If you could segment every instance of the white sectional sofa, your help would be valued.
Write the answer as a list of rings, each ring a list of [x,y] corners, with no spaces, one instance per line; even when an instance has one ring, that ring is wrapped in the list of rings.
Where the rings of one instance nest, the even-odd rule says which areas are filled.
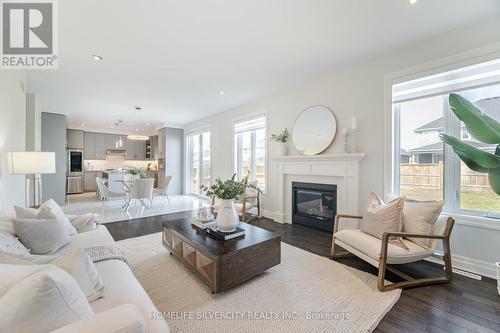
[[[166,322],[153,315],[158,311],[145,291],[139,283],[126,263],[120,260],[105,260],[94,264],[104,283],[103,297],[89,303],[95,313],[92,317],[78,321],[53,331],[55,333],[113,333],[117,332],[124,333],[168,333],[169,329]],[[55,253],[64,254],[76,249],[104,245],[114,245],[115,242],[105,226],[99,225],[93,230],[79,233],[71,237],[71,241]],[[0,217],[0,232],[14,234],[13,229],[10,224],[13,220],[13,214],[2,213]]]

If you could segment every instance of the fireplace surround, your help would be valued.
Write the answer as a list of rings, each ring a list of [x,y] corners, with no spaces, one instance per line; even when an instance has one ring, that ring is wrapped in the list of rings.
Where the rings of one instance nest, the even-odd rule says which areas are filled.
[[[292,207],[293,195],[292,183],[297,182],[321,184],[336,185],[337,197],[336,204],[337,208],[337,212],[345,214],[358,214],[358,206],[359,164],[365,157],[365,153],[335,153],[333,154],[323,154],[312,156],[294,155],[296,156],[285,156],[273,159],[276,174],[275,195],[275,210],[271,212],[267,212],[267,216],[281,223],[293,223],[292,220],[293,211]]]

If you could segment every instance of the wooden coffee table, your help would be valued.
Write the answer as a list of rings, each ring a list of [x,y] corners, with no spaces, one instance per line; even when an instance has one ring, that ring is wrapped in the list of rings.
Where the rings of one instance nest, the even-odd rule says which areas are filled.
[[[215,293],[226,290],[258,275],[271,267],[280,264],[281,257],[280,248],[281,236],[266,230],[240,221],[239,227],[246,230],[246,234],[241,237],[225,241],[215,239],[204,230],[191,225],[191,216],[181,219],[167,222],[163,224],[162,240],[165,247],[197,276]]]

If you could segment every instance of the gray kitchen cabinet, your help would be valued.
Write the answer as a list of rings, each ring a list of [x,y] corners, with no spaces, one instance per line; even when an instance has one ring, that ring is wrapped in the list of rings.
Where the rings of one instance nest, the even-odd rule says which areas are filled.
[[[127,140],[127,160],[145,160],[146,158],[146,146],[145,141],[129,140]]]
[[[138,160],[145,160],[146,158],[146,141],[137,141],[137,148]]]
[[[126,136],[122,135],[110,134],[106,134],[107,149],[126,149]]]
[[[119,135],[117,136],[119,144],[119,149],[127,150],[127,136],[125,135]]]
[[[118,147],[118,135],[111,134],[107,134],[106,137],[106,141],[107,149],[117,149]]]
[[[97,190],[97,186],[96,179],[98,177],[102,177],[102,172],[100,171],[85,171],[84,174],[84,191],[87,192],[92,192]]]
[[[95,133],[85,132],[84,135],[84,159],[88,159],[92,160],[96,159],[95,141],[96,141]]]
[[[134,140],[127,140],[127,160],[133,160],[137,159],[136,145]]]
[[[78,149],[84,149],[84,133],[82,130],[68,129],[67,132],[67,148]]]
[[[106,134],[99,133],[95,133],[95,159],[106,159],[107,142],[106,141]]]

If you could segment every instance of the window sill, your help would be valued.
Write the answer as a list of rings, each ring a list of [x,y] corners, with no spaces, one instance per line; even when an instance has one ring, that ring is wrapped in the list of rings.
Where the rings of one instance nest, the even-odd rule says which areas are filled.
[[[447,212],[443,212],[442,215],[450,216],[454,218],[457,225],[462,225],[471,227],[487,229],[500,231],[500,219],[479,216],[466,214],[455,213]]]

